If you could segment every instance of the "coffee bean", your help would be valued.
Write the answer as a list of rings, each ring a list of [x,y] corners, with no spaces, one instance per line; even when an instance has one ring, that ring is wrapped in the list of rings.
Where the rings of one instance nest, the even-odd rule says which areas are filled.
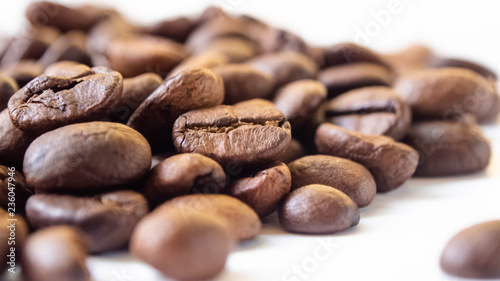
[[[287,231],[292,232],[312,234],[321,234],[341,232],[359,224],[360,214],[355,202],[342,192],[329,186],[315,184],[304,186],[291,192],[286,198],[278,210],[280,225]]]
[[[53,76],[60,77],[73,78],[86,76],[92,74],[92,68],[86,65],[71,61],[60,61],[50,65],[45,69],[43,73],[47,76]]]
[[[185,69],[198,67],[207,68],[213,68],[222,65],[227,64],[229,61],[228,57],[222,53],[215,51],[208,51],[192,56],[185,59],[170,72],[167,78],[169,79],[180,73],[181,71]]]
[[[487,121],[496,117],[500,111],[500,98],[496,90],[484,77],[473,71],[461,68],[442,68],[440,69],[427,69],[412,73],[402,77],[396,85],[396,91],[402,95],[411,106],[414,114],[421,116],[442,119],[448,119],[457,116],[462,116],[468,113],[475,115],[479,122]]]
[[[419,159],[418,152],[409,146],[395,141],[391,138],[379,135],[367,135],[357,132],[348,130],[332,124],[324,123],[317,128],[315,140],[319,153],[346,158],[359,163],[367,168],[373,176],[377,187],[377,192],[385,192],[390,191],[400,186],[412,176],[417,166]]]
[[[218,193],[222,191],[226,182],[226,177],[224,171],[218,163],[208,157],[195,153],[187,153],[172,156],[161,162],[149,172],[145,183],[142,190],[151,206],[156,206],[164,202],[177,196],[184,195],[192,191],[206,193]]]
[[[231,37],[222,37],[211,41],[202,51],[212,51],[224,54],[228,59],[229,63],[241,63],[246,61],[254,57],[257,53],[255,45],[247,40],[239,38]]]
[[[22,268],[27,281],[90,281],[91,279],[86,263],[87,254],[86,243],[83,236],[76,230],[68,226],[58,226],[41,230],[36,232],[27,239],[25,247],[23,251]]]
[[[173,140],[177,151],[182,153],[191,152],[201,153],[212,158],[221,164],[224,169],[229,164],[241,167],[256,167],[276,161],[284,152],[288,146],[291,138],[290,124],[286,121],[286,117],[268,101],[255,99],[238,103],[233,106],[220,106],[204,109],[194,110],[181,115],[176,121],[173,127]]]
[[[52,28],[40,28],[32,26],[25,31],[26,36],[17,37],[12,40],[4,54],[0,63],[0,65],[4,66],[16,63],[25,60],[38,60],[55,40],[60,35],[59,31]]]
[[[370,173],[366,168],[359,164],[350,160],[332,156],[322,155],[314,155],[300,158],[288,164],[292,178],[292,191],[306,185],[315,184],[319,184],[333,187],[341,191],[351,198],[356,203],[359,208],[366,207],[371,203],[375,196],[377,191],[374,179]]]
[[[94,192],[99,192],[125,184],[131,184],[140,179],[148,171],[151,164],[151,150],[146,140],[136,131],[122,124],[106,122],[90,122],[65,126],[42,135],[32,142],[25,154],[23,170],[28,184],[34,187],[36,193],[46,193],[53,192],[86,194]]]
[[[417,123],[413,125],[404,141],[418,151],[420,155],[420,162],[415,173],[416,176],[430,177],[435,176],[447,176],[471,173],[482,170],[488,165],[491,155],[491,149],[488,141],[483,135],[479,126],[475,125],[473,121],[467,120],[463,120],[458,122],[438,121],[432,121]]]
[[[86,46],[87,35],[85,33],[78,31],[72,31],[60,36],[51,44],[38,61],[44,68],[58,61],[70,60],[71,61],[79,62],[83,64],[90,65],[91,61],[89,54],[87,53]]]
[[[25,210],[25,204],[27,200],[33,193],[33,189],[27,185],[24,177],[21,171],[16,170],[6,166],[0,165],[0,208],[7,210],[11,209],[14,212],[24,214]],[[16,201],[11,201],[13,197]],[[15,204],[8,204],[13,203]]]
[[[430,63],[430,67],[439,68],[463,68],[468,69],[474,71],[479,74],[485,78],[495,80],[498,78],[495,72],[488,68],[484,66],[471,61],[463,60],[462,59],[448,58],[435,57]]]
[[[370,86],[390,86],[392,78],[392,73],[386,68],[377,64],[369,63],[353,63],[339,66],[331,67],[322,70],[318,75],[318,80],[326,86],[328,90],[328,97],[329,99],[337,96],[345,92],[355,89]]]
[[[297,52],[279,52],[277,53],[267,54],[256,57],[248,62],[250,65],[259,70],[270,75],[274,80],[276,88],[297,80],[315,78],[317,74],[318,68],[315,62],[309,57]]]
[[[8,109],[4,109],[0,114],[0,163],[9,166],[14,166],[20,170],[21,170],[23,164],[24,155],[31,142],[39,135],[27,133],[20,130],[13,125],[9,114]]]
[[[117,191],[115,192],[100,194],[90,197],[78,197],[67,195],[45,194],[38,194],[31,196],[26,205],[26,216],[31,226],[36,229],[57,225],[70,225],[80,230],[88,238],[88,248],[91,253],[100,253],[118,249],[127,245],[133,230],[135,226],[144,215],[148,212],[148,208],[146,200],[142,195],[132,191]]]
[[[325,47],[311,46],[309,48],[309,55],[316,63],[321,70],[324,67],[325,63],[325,55],[326,49]]]
[[[298,140],[292,138],[288,147],[285,151],[283,155],[278,159],[278,162],[282,162],[286,164],[287,164],[293,161],[306,155],[305,150],[302,145]]]
[[[18,90],[18,86],[16,81],[9,77],[5,76],[0,73],[0,110],[6,109],[8,101],[13,94]]]
[[[154,72],[164,77],[178,64],[188,55],[183,46],[173,41],[159,37],[145,36],[127,36],[129,37],[117,38],[109,42],[106,54],[109,63],[109,67],[121,73],[126,78],[136,76],[148,72]]]
[[[54,77],[42,75],[33,80],[13,95],[9,102],[8,106],[13,124],[23,131],[35,133],[43,133],[68,124],[98,120],[106,117],[112,108],[116,105],[122,94],[122,78],[120,74],[105,68],[92,68],[92,74],[76,78]]]
[[[139,107],[142,102],[148,98],[150,94],[154,92],[157,88],[163,84],[163,79],[159,75],[152,73],[145,73],[135,77],[123,79],[123,91],[121,99],[112,111],[110,118],[111,120],[122,123],[126,123],[135,110]]]
[[[130,118],[127,125],[139,131],[150,143],[155,150],[160,150],[171,144],[171,134],[173,125],[178,116],[191,110],[202,108],[210,107],[222,104],[224,97],[224,89],[222,79],[211,70],[203,68],[190,68],[182,71],[177,75],[167,81],[156,89],[137,109]]]
[[[370,63],[379,65],[384,67],[390,69],[389,65],[382,59],[382,57],[371,50],[365,47],[352,43],[340,43],[325,49],[324,54],[324,67],[339,66],[337,65],[360,63]]]
[[[23,217],[16,212],[13,217],[7,211],[0,207],[0,275],[9,268],[9,263],[11,258],[7,256],[12,254],[11,247],[15,246],[15,251],[13,252],[15,261],[19,261],[22,256],[22,251],[27,237],[29,232],[28,226]],[[13,243],[8,241],[14,241],[10,239],[13,235],[15,238],[15,245],[11,245]],[[12,227],[12,224],[15,224],[15,227]],[[16,274],[18,270],[16,267]],[[13,274],[11,273],[5,273],[8,274]]]
[[[326,98],[327,91],[324,85],[315,80],[305,79],[307,80],[301,80],[290,83],[281,88],[274,99],[274,103],[278,109],[284,113],[294,130],[299,128],[304,124],[311,119],[315,112]]]
[[[160,207],[144,218],[135,229],[131,239],[130,250],[132,255],[149,264],[166,276],[179,280],[208,280],[213,278],[223,270],[227,257],[234,245],[234,240],[223,220],[213,215],[178,208]]]
[[[440,262],[441,268],[446,272],[452,275],[464,278],[487,279],[500,278],[500,220],[494,220],[475,225],[460,232],[449,241],[442,254]]]
[[[388,87],[376,86],[371,87],[366,87],[349,91],[329,101],[325,106],[325,120],[350,130],[357,131],[366,134],[377,134],[389,136],[396,140],[399,140],[404,137],[410,125],[412,116],[410,107],[397,92]]]
[[[32,80],[43,73],[43,68],[40,64],[33,60],[22,60],[14,63],[7,64],[0,69],[0,72],[9,77],[15,80],[18,86],[22,88]]]
[[[182,43],[186,40],[189,35],[194,28],[196,24],[194,20],[184,17],[179,17],[177,18],[164,20],[150,26],[143,27],[140,32],[156,36],[160,36]]]
[[[246,204],[239,200],[230,196],[221,194],[194,194],[177,197],[167,202],[157,208],[171,207],[179,209],[186,212],[191,211],[201,212],[201,213],[220,218],[226,223],[231,235],[235,241],[244,241],[254,239],[259,233],[261,229],[261,223],[258,216],[255,211]]]
[[[420,45],[412,45],[407,48],[398,52],[390,54],[383,56],[383,59],[389,64],[398,77],[415,71],[423,69],[428,67],[430,63],[435,57],[433,51],[426,46]]]
[[[212,70],[223,79],[224,83],[225,97],[224,104],[233,104],[238,102],[256,98],[264,98],[268,97],[274,85],[273,81],[271,76],[253,68],[252,66],[243,64],[228,64],[216,67]]]
[[[239,199],[250,206],[260,217],[265,217],[275,211],[279,203],[290,190],[291,182],[291,176],[288,167],[282,163],[275,163],[262,169],[260,169],[252,173],[248,176],[240,178],[232,182],[227,188],[227,193],[232,196]]]
[[[175,151],[172,151],[168,150],[162,153],[156,154],[155,153],[152,157],[151,169],[152,169],[157,165],[163,161],[167,158],[172,156],[176,154]]]
[[[309,48],[302,38],[288,31],[280,29],[267,27],[264,31],[259,34],[258,40],[259,44],[265,53],[271,53],[285,51],[290,51],[302,53],[308,56],[310,52]]]

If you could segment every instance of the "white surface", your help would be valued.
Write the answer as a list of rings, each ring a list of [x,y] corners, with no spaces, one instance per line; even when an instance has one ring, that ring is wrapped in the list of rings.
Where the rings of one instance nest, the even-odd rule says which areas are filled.
[[[352,230],[340,234],[324,236],[310,236],[287,234],[280,230],[275,218],[266,220],[262,235],[252,242],[238,247],[230,256],[225,270],[217,280],[400,280],[458,280],[441,272],[438,262],[441,250],[449,239],[460,230],[473,224],[500,217],[500,126],[489,125],[485,127],[485,133],[492,142],[493,152],[491,163],[486,171],[478,174],[449,178],[427,179],[412,179],[396,191],[386,194],[378,195],[370,206],[363,209],[360,224]],[[371,37],[366,45],[379,51],[392,51],[416,42],[427,44],[438,52],[480,61],[500,73],[500,64],[498,30],[500,22],[498,1],[422,1],[400,0],[401,10],[398,14],[392,14],[390,21]],[[373,14],[386,8],[391,1],[290,1],[236,0],[194,1],[112,1],[95,0],[86,2],[103,3],[117,8],[127,16],[137,22],[152,22],[167,17],[188,14],[196,14],[209,4],[215,4],[236,13],[248,13],[272,24],[286,28],[301,35],[310,43],[327,45],[342,41],[355,41],[358,28],[362,30],[373,24]],[[165,280],[146,265],[137,262],[126,254],[112,254],[107,256],[89,258],[88,263],[96,281],[142,281]],[[22,15],[28,0],[1,1],[0,32],[23,34],[19,26],[23,22]],[[80,3],[84,1],[58,1],[62,3]],[[330,252],[321,247],[330,243]]]

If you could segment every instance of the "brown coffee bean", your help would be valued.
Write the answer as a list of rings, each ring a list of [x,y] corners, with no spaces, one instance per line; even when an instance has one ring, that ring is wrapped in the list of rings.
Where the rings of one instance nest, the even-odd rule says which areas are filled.
[[[184,195],[191,191],[207,193],[220,193],[226,184],[226,177],[224,171],[220,165],[212,159],[197,153],[186,153],[172,156],[161,162],[150,171],[143,187],[142,192],[148,200],[150,206],[156,206],[164,202],[177,196]]]
[[[45,69],[43,73],[47,76],[51,76],[71,78],[87,76],[92,74],[92,70],[89,66],[72,61],[60,61],[50,65]]]
[[[111,110],[117,103],[122,94],[122,76],[118,73],[105,68],[98,68],[94,67],[91,74],[76,78],[56,77],[41,75],[16,92],[9,101],[8,107],[13,124],[21,130],[33,133],[43,133],[68,124],[98,120],[106,117]]]
[[[259,70],[270,75],[274,80],[276,88],[297,80],[315,78],[317,74],[318,68],[315,62],[307,56],[303,54],[295,52],[279,52],[277,53],[267,54],[256,57],[248,62],[250,65]]]
[[[328,90],[328,97],[329,99],[351,90],[368,86],[389,86],[391,83],[393,73],[386,68],[377,64],[369,63],[353,63],[344,65],[326,68],[318,73],[318,80],[326,86]]]
[[[355,202],[342,192],[329,186],[315,184],[307,185],[293,191],[287,196],[278,210],[280,224],[284,230],[291,232],[314,234],[322,234],[340,232],[355,226],[359,223],[360,215],[359,210]]]
[[[268,97],[274,85],[273,81],[271,76],[256,69],[249,65],[241,64],[228,64],[216,67],[212,70],[223,79],[224,83],[225,97],[224,104],[233,104],[238,102],[256,98],[264,98]]]
[[[391,138],[380,135],[367,135],[357,132],[348,130],[332,124],[324,123],[317,128],[315,140],[319,153],[346,158],[359,163],[367,168],[372,174],[377,186],[377,192],[385,192],[390,191],[400,186],[412,176],[418,164],[419,158],[418,152],[409,146],[395,141]]]
[[[25,205],[27,200],[33,193],[33,189],[27,185],[24,177],[22,173],[13,167],[7,167],[0,164],[0,208],[11,211],[11,212],[24,214],[25,210]]]
[[[371,50],[362,46],[352,43],[340,43],[325,49],[324,54],[324,67],[338,66],[338,65],[358,63],[369,63],[376,64],[382,66],[386,68],[390,68],[386,62],[382,58],[382,57]]]
[[[389,136],[396,140],[402,139],[408,130],[412,119],[411,108],[401,96],[391,88],[379,86],[366,87],[349,91],[329,101],[325,106],[325,121],[338,125],[347,129],[360,132],[366,134],[379,134]]]
[[[78,62],[87,65],[91,65],[91,60],[89,54],[87,53],[86,46],[87,35],[80,31],[72,31],[58,37],[48,48],[40,58],[38,61],[44,68],[58,61],[64,61],[66,60]]]
[[[316,111],[325,99],[327,95],[327,91],[325,86],[316,80],[307,79],[305,80],[299,80],[286,85],[278,91],[276,96],[274,99],[274,103],[278,109],[285,114],[293,129],[298,129],[308,121],[310,120]]]
[[[57,226],[38,231],[32,235],[27,239],[23,254],[22,262],[23,273],[28,281],[91,281],[90,274],[86,265],[87,252],[85,239],[78,231],[71,227],[67,226]]]
[[[164,20],[150,26],[143,27],[139,32],[162,37],[163,37],[182,43],[186,40],[189,35],[194,28],[196,24],[194,20],[184,17],[179,17],[177,18]]]
[[[375,182],[369,171],[361,165],[352,161],[338,157],[323,155],[313,155],[300,158],[288,164],[292,178],[292,191],[306,185],[315,184],[319,184],[333,187],[341,191],[351,198],[356,203],[359,208],[366,207],[371,203],[375,196],[377,191]]]
[[[239,199],[250,206],[260,217],[264,217],[273,213],[276,209],[280,201],[289,193],[291,184],[291,176],[288,167],[282,163],[275,163],[262,169],[260,169],[252,173],[248,176],[237,179],[230,184],[227,188],[227,193],[232,196]]]
[[[148,98],[150,94],[163,84],[163,79],[158,75],[154,73],[145,73],[135,77],[123,79],[123,91],[121,99],[112,111],[110,119],[116,122],[126,123],[135,110],[139,107],[142,102]]]
[[[17,37],[12,40],[4,54],[0,63],[3,66],[14,64],[17,62],[25,60],[35,60],[39,59],[60,34],[59,31],[52,28],[29,27],[25,32],[26,36]]]
[[[223,220],[213,215],[177,208],[162,207],[157,209],[143,219],[135,229],[131,239],[130,250],[131,254],[149,264],[166,276],[179,280],[208,280],[213,278],[223,270],[227,257],[234,245],[234,240]]]
[[[442,68],[440,69],[429,69],[423,70],[409,74],[401,78],[396,85],[396,91],[402,95],[412,107],[413,113],[420,116],[441,119],[448,119],[457,116],[462,116],[468,113],[473,114],[481,122],[487,121],[498,116],[500,109],[500,98],[495,88],[483,77],[477,73],[471,70],[460,68]]]
[[[258,41],[264,53],[272,53],[284,51],[290,51],[297,52],[309,55],[310,51],[309,48],[302,38],[288,31],[280,29],[267,27],[258,35]]]
[[[80,230],[88,238],[88,248],[91,253],[99,253],[119,249],[127,245],[134,228],[141,218],[147,214],[148,210],[148,206],[146,200],[141,194],[131,191],[117,191],[115,192],[100,194],[90,197],[79,197],[67,195],[45,194],[38,194],[31,196],[26,205],[26,216],[31,226],[36,229],[57,225],[70,225]]]
[[[1,208],[0,209],[0,275],[9,268],[15,267],[14,270],[17,274],[19,270],[17,266],[19,260],[22,256],[22,251],[29,232],[29,229],[27,224],[22,216],[18,214],[11,216],[9,212]],[[9,241],[15,241],[15,244],[9,243]],[[10,271],[5,274],[12,274]],[[14,251],[10,248],[13,247]]]
[[[482,170],[488,165],[491,155],[491,149],[488,141],[483,135],[480,127],[469,120],[464,120],[459,122],[439,121],[432,121],[417,123],[413,125],[404,141],[418,151],[420,155],[420,162],[415,173],[416,176],[430,177],[435,176],[447,176],[471,173]]]
[[[137,109],[130,118],[127,125],[139,131],[150,143],[154,150],[160,150],[171,144],[171,137],[173,123],[180,115],[191,110],[210,107],[222,104],[224,97],[224,88],[222,79],[211,70],[203,68],[190,68],[181,71],[179,74],[168,80],[154,91]]]
[[[246,204],[239,200],[230,196],[221,194],[193,194],[177,197],[167,202],[157,208],[170,207],[179,209],[182,211],[197,211],[211,216],[215,216],[226,222],[228,228],[235,241],[244,241],[253,239],[259,234],[261,227],[261,223],[258,216],[255,211]]]
[[[256,49],[255,44],[247,40],[241,38],[229,37],[223,37],[210,41],[210,42],[203,51],[212,51],[224,54],[228,59],[229,63],[241,63],[246,61],[254,57],[257,53]]]
[[[5,76],[0,73],[0,110],[6,109],[8,101],[12,95],[16,92],[17,92],[18,88],[17,82],[13,79],[9,77]]]
[[[270,102],[265,100],[255,99],[238,103],[233,106],[220,106],[204,109],[194,110],[181,115],[176,121],[173,127],[173,140],[177,151],[182,153],[193,152],[199,153],[212,158],[221,164],[224,169],[228,165],[236,165],[240,167],[256,167],[274,162],[282,155],[288,146],[291,138],[290,124],[286,121],[286,117]]]
[[[302,145],[298,140],[292,138],[288,147],[285,151],[283,155],[278,159],[278,162],[282,162],[286,164],[287,164],[293,161],[306,155],[305,150]]]
[[[23,163],[24,156],[25,152],[31,143],[38,135],[34,134],[30,134],[22,131],[13,125],[9,114],[8,109],[4,109],[0,114],[0,163],[10,167],[10,166],[14,166],[20,170],[21,170]]]
[[[170,72],[167,78],[169,79],[180,73],[183,69],[193,68],[197,67],[208,68],[210,69],[222,65],[227,64],[229,61],[228,57],[222,53],[215,51],[208,51],[192,56],[185,59]]]
[[[109,63],[109,67],[121,73],[125,78],[132,77],[148,72],[154,72],[164,77],[189,54],[185,51],[184,46],[170,40],[159,37],[145,36],[127,36],[129,37],[117,38],[109,42],[106,54]]]
[[[495,80],[498,78],[495,72],[485,66],[479,64],[474,62],[460,59],[435,57],[434,59],[430,61],[430,67],[437,68],[463,68],[468,69],[474,71],[479,74],[485,78]]]
[[[37,62],[33,60],[23,60],[13,63],[7,64],[0,69],[0,72],[16,81],[17,85],[21,88],[37,77],[43,73],[43,67]]]
[[[383,58],[389,64],[398,77],[415,71],[423,69],[428,67],[430,63],[435,57],[433,51],[426,46],[420,45],[412,45],[407,48],[398,52],[382,56]]]
[[[122,124],[107,122],[90,122],[65,126],[44,134],[31,143],[25,154],[23,170],[28,184],[33,187],[37,193],[48,193],[53,192],[86,194],[94,192],[99,192],[122,185],[133,183],[141,178],[148,171],[151,164],[151,150],[145,138],[136,131]]]
[[[440,262],[441,268],[446,272],[452,275],[464,278],[487,279],[500,278],[500,220],[494,220],[475,225],[460,232],[449,241],[442,254]]]

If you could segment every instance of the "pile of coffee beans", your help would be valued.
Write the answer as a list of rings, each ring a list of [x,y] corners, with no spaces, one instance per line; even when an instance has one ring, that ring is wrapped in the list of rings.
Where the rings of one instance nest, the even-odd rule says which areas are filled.
[[[360,223],[360,209],[369,206],[376,194],[397,189],[413,176],[436,177],[466,174],[484,170],[491,157],[490,145],[477,124],[495,121],[500,111],[496,73],[474,62],[441,56],[424,46],[412,46],[398,53],[381,54],[353,43],[340,43],[327,47],[311,46],[294,33],[270,26],[250,16],[232,16],[213,6],[197,16],[168,19],[146,27],[131,23],[114,10],[92,6],[70,7],[44,1],[30,4],[25,14],[31,26],[20,37],[0,38],[0,227],[0,272],[20,270],[29,281],[69,281],[92,280],[84,259],[89,255],[125,249],[166,276],[181,280],[207,280],[222,272],[227,258],[236,244],[259,236],[263,218],[275,213],[284,231],[305,234],[330,234],[346,230]],[[486,278],[500,276],[500,223],[495,221],[473,227],[457,235],[444,250],[441,265],[445,271],[458,276]]]

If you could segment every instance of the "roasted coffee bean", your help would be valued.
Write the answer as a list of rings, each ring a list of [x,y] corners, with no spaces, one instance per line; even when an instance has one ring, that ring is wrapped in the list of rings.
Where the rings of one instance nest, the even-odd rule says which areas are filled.
[[[85,239],[83,235],[72,227],[66,226],[58,226],[44,229],[36,232],[27,239],[25,247],[23,251],[22,265],[23,271],[27,281],[91,281],[90,274],[86,265],[87,252]]]
[[[273,28],[265,28],[258,38],[259,44],[262,49],[264,53],[271,53],[285,51],[290,51],[297,52],[309,55],[310,51],[309,48],[302,38],[288,31],[280,29]]]
[[[229,63],[241,63],[246,61],[250,59],[256,55],[257,51],[255,45],[247,40],[239,38],[231,37],[223,37],[211,41],[203,50],[212,51],[224,54],[228,59]]]
[[[326,86],[328,90],[328,98],[332,98],[338,95],[351,90],[368,86],[389,86],[391,83],[393,73],[386,68],[377,64],[369,63],[354,63],[333,67],[326,68],[318,73],[318,80]]]
[[[285,151],[283,155],[278,159],[278,162],[282,162],[286,164],[287,164],[293,161],[306,155],[305,150],[302,145],[298,140],[292,138],[288,147]]]
[[[367,135],[357,132],[348,130],[332,124],[324,123],[318,127],[315,138],[317,150],[321,153],[346,158],[359,163],[367,168],[372,174],[376,184],[378,192],[385,192],[390,191],[400,186],[412,176],[416,169],[419,160],[419,156],[418,152],[409,146],[395,141],[391,138],[379,135]]]
[[[167,158],[177,154],[173,151],[167,150],[167,151],[157,154],[156,154],[152,156],[151,169],[152,169],[157,165],[166,159]]]
[[[342,192],[329,186],[315,184],[304,186],[293,191],[287,196],[278,210],[279,221],[284,230],[291,232],[314,234],[323,234],[339,232],[346,230],[358,224],[360,219],[360,215],[359,210],[355,202]]]
[[[58,61],[62,61],[67,60],[78,62],[87,65],[91,65],[91,60],[89,54],[87,53],[86,46],[87,35],[85,33],[78,31],[72,31],[58,37],[48,48],[38,61],[44,68]]]
[[[246,204],[239,200],[230,196],[221,194],[191,194],[193,195],[188,195],[177,197],[163,204],[159,208],[167,207],[167,206],[176,208],[185,211],[197,211],[209,215],[218,217],[225,221],[230,232],[235,241],[244,241],[253,239],[259,234],[261,227],[261,223],[258,216],[255,211]]]
[[[325,56],[326,48],[322,47],[314,46],[310,46],[309,49],[309,56],[315,61],[319,68],[320,69],[322,69],[324,67],[325,61]]]
[[[212,70],[223,79],[225,94],[224,104],[233,104],[238,102],[256,98],[267,98],[269,95],[274,85],[273,81],[271,76],[256,69],[249,65],[241,64],[228,64],[216,67]]]
[[[79,197],[67,195],[45,194],[37,194],[30,197],[26,205],[26,216],[31,226],[36,229],[57,225],[70,225],[82,231],[86,236],[88,240],[88,248],[90,252],[97,253],[109,251],[118,249],[127,245],[133,230],[138,221],[148,213],[148,206],[146,200],[141,194],[131,191],[117,191],[115,192],[100,194],[90,197]]]
[[[201,153],[212,158],[221,164],[224,169],[228,165],[236,165],[240,167],[256,167],[274,162],[284,153],[291,139],[291,130],[284,114],[274,107],[272,103],[265,100],[256,99],[238,103],[233,106],[220,106],[204,109],[194,110],[181,115],[175,122],[173,129],[173,140],[177,151],[182,153],[191,152]]]
[[[500,278],[500,220],[494,220],[475,225],[464,230],[459,233],[451,239],[443,251],[440,262],[441,268],[446,272],[452,275],[464,278],[487,279]]]
[[[179,280],[208,280],[213,278],[223,270],[227,257],[232,249],[235,242],[223,220],[215,216],[181,208],[171,208],[162,206],[148,215],[138,224],[131,238],[130,249],[131,254],[149,264],[166,276]]]
[[[0,275],[12,265],[15,267],[17,262],[22,255],[22,250],[24,246],[27,235],[28,237],[29,230],[24,218],[18,214],[11,216],[9,212],[1,208],[0,209]],[[15,245],[11,242],[9,241],[15,241]],[[11,250],[14,245],[14,251]],[[12,239],[13,236],[16,239]],[[8,256],[14,256],[12,258]]]
[[[151,150],[145,138],[136,131],[122,124],[106,122],[90,122],[65,126],[44,134],[31,143],[25,154],[23,169],[27,183],[35,189],[36,193],[46,193],[53,192],[86,194],[94,192],[99,192],[125,184],[130,184],[142,178],[149,169],[151,164]]]
[[[52,26],[64,32],[75,30],[87,31],[95,24],[109,15],[113,11],[88,5],[82,6],[77,8],[73,8],[58,4],[46,1],[40,1],[38,2],[34,2],[29,5],[26,11],[26,18],[35,26]]]
[[[33,193],[33,189],[27,185],[24,177],[22,173],[13,167],[7,167],[0,164],[0,208],[14,212],[24,214],[25,210],[25,205],[27,200]]]
[[[132,77],[148,72],[154,72],[164,77],[178,64],[188,55],[183,46],[173,41],[159,37],[145,36],[129,36],[127,37],[114,39],[109,43],[106,54],[109,63],[109,67],[121,73],[125,78]]]
[[[102,119],[115,107],[122,95],[122,76],[118,73],[105,68],[98,68],[94,67],[91,74],[75,78],[55,77],[41,75],[16,92],[9,101],[8,108],[14,125],[25,132],[43,133],[68,124],[97,120]]]
[[[500,98],[495,88],[483,77],[477,73],[471,70],[460,68],[443,68],[439,69],[427,69],[412,73],[402,77],[396,85],[396,91],[402,95],[412,107],[413,113],[420,116],[441,119],[448,119],[458,116],[462,116],[469,113],[474,115],[479,122],[485,122],[495,118],[500,113]]]
[[[18,86],[16,81],[9,77],[5,76],[0,73],[0,110],[6,109],[8,101],[13,94],[18,91]]]
[[[4,54],[0,63],[3,66],[11,64],[24,60],[36,60],[40,58],[49,47],[51,43],[55,41],[59,35],[58,31],[52,28],[41,28],[31,27],[26,32],[27,36],[17,37],[12,40]]]
[[[282,163],[275,163],[256,171],[247,176],[234,180],[227,188],[227,193],[232,196],[239,199],[250,206],[260,217],[264,217],[274,212],[277,208],[279,202],[289,193],[291,185],[291,176],[288,167]]]
[[[215,51],[208,51],[191,56],[184,60],[170,72],[167,78],[169,79],[180,73],[181,71],[185,69],[197,67],[208,68],[213,68],[222,65],[227,64],[229,61],[228,57],[222,53]]]
[[[50,65],[45,69],[43,73],[47,76],[65,77],[68,78],[81,77],[92,74],[92,70],[89,66],[72,61],[60,61]]]
[[[417,123],[412,126],[404,141],[418,151],[420,155],[420,162],[415,173],[416,176],[430,177],[433,176],[447,176],[471,173],[482,170],[488,165],[491,155],[491,149],[488,141],[483,135],[480,127],[474,124],[474,121],[467,120],[463,120],[458,122],[440,121],[430,121]]]
[[[150,206],[156,206],[164,202],[177,196],[184,195],[192,191],[196,193],[220,193],[224,187],[226,181],[226,177],[224,171],[220,165],[212,159],[197,153],[186,153],[169,157],[154,167],[149,173],[142,189],[142,192],[148,200]]]
[[[0,164],[8,166],[14,166],[20,170],[23,165],[24,154],[31,143],[38,135],[34,134],[30,134],[22,131],[13,125],[9,114],[8,109],[4,109],[0,114]]]
[[[352,161],[338,157],[323,155],[314,155],[300,158],[288,164],[292,178],[292,191],[306,185],[315,184],[319,184],[333,187],[341,191],[351,198],[356,203],[359,208],[366,207],[371,203],[375,196],[377,191],[375,182],[369,171],[361,165]]]
[[[222,104],[224,97],[224,88],[222,79],[211,70],[203,68],[190,68],[182,71],[179,74],[168,80],[154,91],[137,109],[130,118],[127,125],[139,131],[150,143],[155,150],[160,150],[167,147],[171,142],[171,134],[174,121],[182,114],[191,110],[202,108],[210,107]]]
[[[398,77],[421,69],[427,68],[435,56],[431,49],[426,46],[418,45],[413,45],[398,52],[390,54],[383,56],[383,59],[388,62]]]
[[[315,80],[305,79],[307,80],[301,80],[290,83],[281,88],[274,99],[274,103],[278,109],[284,113],[294,130],[299,128],[312,118],[315,112],[326,98],[327,94],[327,91],[324,85]]]
[[[315,78],[317,74],[318,68],[315,62],[307,56],[303,54],[295,52],[279,52],[277,53],[267,54],[256,57],[248,62],[250,64],[255,68],[270,75],[273,79],[275,83],[276,88],[297,80]]]
[[[325,121],[338,125],[347,129],[360,132],[366,134],[377,134],[389,136],[396,140],[402,139],[409,128],[412,119],[411,108],[401,96],[391,88],[378,86],[366,87],[349,91],[333,99],[326,104],[324,108],[325,112]]]
[[[369,63],[376,64],[382,66],[386,68],[390,68],[388,64],[383,60],[381,56],[375,53],[371,50],[365,47],[352,43],[340,43],[325,49],[324,54],[324,67],[338,66],[338,65],[358,63]]]
[[[468,69],[474,71],[484,77],[488,79],[497,80],[497,76],[495,72],[488,68],[484,66],[471,61],[463,60],[462,59],[448,58],[434,57],[434,59],[430,61],[430,67],[439,68],[463,68]]]
[[[139,107],[142,102],[148,98],[150,94],[154,92],[159,86],[163,84],[163,79],[159,75],[152,73],[145,73],[132,78],[127,78],[123,80],[123,91],[121,99],[112,111],[110,118],[111,120],[122,123],[126,123],[135,110]]]
[[[33,60],[22,60],[17,62],[16,62],[3,66],[0,70],[0,72],[16,81],[17,85],[21,88],[37,77],[43,73],[43,67],[37,62]]]
[[[177,17],[179,18],[164,20],[155,24],[141,28],[140,32],[156,36],[160,36],[182,43],[186,40],[189,35],[194,28],[196,24],[194,20],[184,17]]]

